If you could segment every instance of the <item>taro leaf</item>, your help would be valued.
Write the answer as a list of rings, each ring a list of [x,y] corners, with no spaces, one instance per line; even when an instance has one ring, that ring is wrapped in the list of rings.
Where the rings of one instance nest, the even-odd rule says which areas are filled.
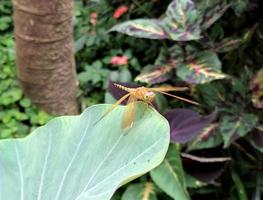
[[[189,194],[188,193],[186,189],[185,179],[184,176],[184,172],[180,158],[179,145],[171,145],[171,146],[165,159],[162,164],[150,172],[151,177],[157,186],[161,188],[163,191],[175,200],[190,200]]]
[[[263,69],[261,69],[261,70],[257,72],[256,77],[253,79],[252,84],[252,100],[254,107],[259,108],[263,108]]]
[[[129,185],[127,189],[125,191],[121,199],[122,200],[157,200],[157,198],[156,194],[154,190],[154,186],[153,183],[149,182],[145,182],[147,183],[143,183],[133,184]]]
[[[231,143],[232,142],[239,138],[244,136],[250,131],[257,125],[258,119],[254,114],[245,114],[241,116],[229,115],[223,116],[219,124],[220,132],[223,138],[224,142],[224,148],[228,147]]]
[[[159,20],[153,19],[138,19],[136,20],[129,21],[119,24],[118,24],[111,28],[110,31],[116,31],[132,36],[141,38],[156,39],[166,39],[169,37],[168,36],[163,29],[163,28]]]
[[[173,66],[169,64],[162,64],[164,65],[160,65],[149,68],[145,68],[143,72],[138,76],[136,77],[135,81],[137,81],[152,84],[162,83],[170,79],[172,76],[171,71],[172,73]]]
[[[195,112],[187,109],[173,109],[165,114],[165,116],[169,122],[171,129],[171,142],[176,143],[185,143],[191,140],[200,134],[204,128],[206,128],[213,121],[215,117],[215,113],[206,116],[202,116]]]
[[[252,133],[251,139],[250,141],[253,146],[262,153],[263,153],[263,128],[262,126],[258,126],[256,131]]]
[[[218,129],[218,124],[210,124],[209,126],[204,129],[203,130],[196,139],[191,142],[187,147],[187,151],[197,150],[202,149],[212,148],[217,146],[223,143],[222,137],[219,132]]]
[[[219,59],[215,53],[207,51],[202,52],[198,53],[193,58],[187,61],[187,63],[183,63],[177,67],[177,75],[182,79],[187,82],[191,84],[201,84],[209,82],[213,80],[226,78],[227,76],[221,72],[221,63]]]
[[[145,104],[138,104],[145,113],[136,113],[142,117],[136,119],[128,134],[124,135],[123,129],[121,127],[121,120],[124,106],[119,106],[100,121],[98,121],[111,105],[98,105],[90,107],[79,116],[69,116],[59,117],[51,121],[46,125],[37,129],[30,135],[23,139],[14,139],[2,140],[0,143],[0,150],[1,154],[0,159],[0,199],[17,200],[17,199],[31,200],[35,199],[42,200],[109,200],[117,188],[135,178],[151,170],[161,163],[167,151],[169,144],[169,126],[167,121],[158,113],[152,109],[145,107]]]
[[[183,41],[196,40],[200,38],[201,31],[200,26],[201,19],[201,15],[197,9],[196,9],[194,4],[192,0],[173,0],[171,4],[169,6],[166,12],[166,16],[163,21],[163,26],[165,30],[169,35],[171,39],[178,41]]]

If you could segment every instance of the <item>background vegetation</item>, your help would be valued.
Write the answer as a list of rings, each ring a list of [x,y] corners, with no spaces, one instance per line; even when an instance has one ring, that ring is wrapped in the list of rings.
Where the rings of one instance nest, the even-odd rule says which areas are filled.
[[[263,185],[262,169],[263,165],[263,151],[262,104],[263,86],[262,75],[263,51],[263,29],[262,4],[261,0],[198,1],[201,6],[204,2],[213,7],[220,5],[220,12],[226,5],[226,11],[222,13],[222,17],[202,32],[202,38],[189,42],[181,41],[140,39],[117,33],[111,33],[107,31],[115,25],[132,19],[143,18],[164,18],[166,9],[171,1],[167,0],[163,1],[154,0],[150,1],[130,0],[109,1],[105,0],[93,0],[89,1],[75,1],[74,16],[74,31],[76,60],[79,84],[79,91],[78,95],[82,109],[97,103],[111,102],[120,94],[110,87],[109,80],[130,83],[136,80],[145,85],[152,86],[158,84],[181,85],[192,85],[193,91],[183,96],[200,102],[201,106],[195,106],[170,98],[158,97],[157,103],[159,111],[166,116],[170,123],[172,131],[172,140],[171,149],[161,167],[123,187],[116,193],[113,199],[134,199],[135,195],[142,194],[136,199],[175,199],[178,195],[176,175],[180,178],[180,184],[187,190],[186,199],[189,193],[192,199],[260,199]],[[0,3],[0,132],[0,138],[24,137],[36,127],[44,124],[53,117],[36,108],[23,94],[16,79],[14,41],[12,21],[12,5],[9,0],[5,0]],[[196,69],[192,72],[189,80],[189,66],[201,62],[205,67],[205,72]],[[180,62],[180,68],[173,68],[173,62]],[[212,77],[210,72],[216,73],[218,78]],[[219,13],[212,9],[213,14]],[[181,137],[187,135],[186,139]]]

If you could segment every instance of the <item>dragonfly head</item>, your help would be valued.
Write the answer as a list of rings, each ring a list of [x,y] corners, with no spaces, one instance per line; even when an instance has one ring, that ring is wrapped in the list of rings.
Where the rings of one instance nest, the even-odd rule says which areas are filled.
[[[151,103],[152,102],[153,102],[155,97],[155,93],[151,91],[147,91],[144,96],[144,100]]]

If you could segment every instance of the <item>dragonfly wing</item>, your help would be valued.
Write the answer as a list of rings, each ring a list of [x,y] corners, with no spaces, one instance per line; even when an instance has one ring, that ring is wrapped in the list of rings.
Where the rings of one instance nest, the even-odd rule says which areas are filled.
[[[178,91],[185,91],[190,89],[187,87],[178,87],[164,86],[166,87],[161,87],[149,88],[149,90],[156,92],[163,92]]]
[[[125,95],[112,105],[102,116],[96,123],[97,123],[101,120],[113,110],[119,105],[132,94],[129,93]]]
[[[137,100],[137,98],[135,96],[131,95],[128,100],[128,102],[124,111],[122,122],[122,128],[125,129],[129,128],[131,127],[133,123],[135,118],[136,108],[136,104],[135,104]]]
[[[169,93],[161,91],[157,91],[168,96],[170,96],[178,99],[195,105],[200,105],[200,104],[196,102],[182,97],[175,95],[173,95]]]

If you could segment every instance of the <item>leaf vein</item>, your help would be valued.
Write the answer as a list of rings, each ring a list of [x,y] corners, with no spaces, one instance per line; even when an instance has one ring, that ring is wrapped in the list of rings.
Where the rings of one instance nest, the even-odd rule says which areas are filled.
[[[17,147],[17,143],[15,143],[15,150],[17,162],[19,171],[20,181],[21,188],[20,197],[21,200],[24,200],[24,180],[22,168],[20,157]]]
[[[66,178],[71,167],[80,149],[80,147],[87,133],[88,128],[90,124],[90,120],[91,120],[89,117],[89,122],[88,120],[87,125],[83,134],[77,146],[77,148],[76,148],[72,158],[69,163],[64,173],[63,172],[63,176],[56,195],[55,200],[58,200],[60,196],[61,192],[62,189]]]
[[[39,185],[38,196],[37,200],[40,200],[41,198],[41,194],[43,185],[44,179],[46,172],[48,160],[51,150],[52,141],[51,134],[50,130],[49,129],[48,136],[48,145],[47,154],[45,158],[44,164],[41,175],[40,183]]]

